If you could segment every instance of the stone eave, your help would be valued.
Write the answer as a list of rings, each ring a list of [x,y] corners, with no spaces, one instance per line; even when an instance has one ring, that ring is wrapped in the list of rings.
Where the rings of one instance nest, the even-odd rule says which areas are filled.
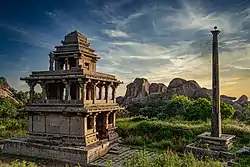
[[[93,53],[91,54],[87,52],[83,51],[81,51],[78,49],[74,51],[53,51],[54,55],[57,56],[64,57],[62,56],[68,57],[68,55],[81,54],[83,54],[85,56],[97,59],[101,59],[99,58],[101,57]]]
[[[41,104],[28,104],[25,108],[26,111],[29,112],[46,112],[61,113],[65,112],[72,113],[85,113],[102,112],[115,110],[119,110],[122,109],[121,107],[116,104],[97,105],[91,105],[87,106],[82,104],[73,104],[75,105],[69,104],[45,104],[47,105]]]

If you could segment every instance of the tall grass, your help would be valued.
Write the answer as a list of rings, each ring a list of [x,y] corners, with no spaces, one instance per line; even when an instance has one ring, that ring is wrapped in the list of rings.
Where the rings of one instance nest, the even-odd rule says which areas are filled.
[[[117,131],[123,139],[124,143],[130,145],[137,145],[149,148],[157,148],[161,150],[164,150],[169,148],[175,151],[182,151],[187,144],[195,141],[197,136],[202,133],[210,130],[210,122],[195,121],[191,121],[173,120],[167,121],[153,120],[145,118],[131,118],[121,119],[117,120],[117,124],[118,128]],[[235,146],[231,151],[236,151],[240,147],[244,145],[250,145],[250,126],[240,122],[227,120],[223,122],[223,133],[231,134],[236,135],[237,139],[236,138]]]

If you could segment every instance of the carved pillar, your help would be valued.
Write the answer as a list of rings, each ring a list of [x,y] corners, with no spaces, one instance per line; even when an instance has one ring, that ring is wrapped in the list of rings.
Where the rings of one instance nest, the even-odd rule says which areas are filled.
[[[108,111],[106,114],[105,125],[107,130],[108,128],[108,124],[109,124],[108,120],[109,116],[110,113]]]
[[[113,126],[115,129],[115,124],[116,116],[116,112],[113,112]]]
[[[34,92],[35,94],[34,88],[36,84],[36,83],[30,81],[26,81],[29,87],[30,87],[29,96],[30,96],[29,99],[29,103],[32,103],[34,98]]]
[[[92,90],[93,103],[94,105],[96,102],[96,87],[97,83],[93,82],[95,83],[92,83],[92,84],[93,92]]]
[[[109,99],[108,95],[109,93],[109,89],[110,85],[107,83],[105,86],[105,95],[106,103],[109,103]]]
[[[69,60],[68,56],[65,60],[65,68],[66,70],[70,70]]]
[[[42,100],[45,101],[47,100],[47,96],[46,87],[46,82],[42,81],[39,82],[39,83],[42,89]]]
[[[71,100],[70,91],[70,81],[66,81],[64,78],[63,82],[65,85],[66,91],[65,100]]]
[[[115,96],[116,98],[116,93],[117,85],[112,85],[112,97],[113,103],[116,103],[116,99]]]
[[[54,58],[55,64],[55,70],[59,70],[59,66],[60,66],[58,62],[58,59],[56,58]]]
[[[50,63],[49,70],[49,71],[53,71],[54,67],[53,65],[54,63],[54,56],[52,52],[50,52],[49,56],[50,60],[49,65]]]
[[[87,94],[86,90],[87,82],[82,81],[84,80],[79,79],[78,81],[80,86],[81,92],[81,99],[83,102],[84,103],[86,99],[86,92]]]
[[[79,69],[79,59],[77,54],[74,55],[74,56],[76,63],[76,69]]]
[[[92,117],[92,126],[95,132],[96,132],[96,114],[93,114]]]

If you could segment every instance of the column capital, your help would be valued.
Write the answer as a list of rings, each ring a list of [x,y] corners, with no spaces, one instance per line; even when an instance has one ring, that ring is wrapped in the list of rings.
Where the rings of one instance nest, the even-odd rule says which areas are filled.
[[[214,30],[213,30],[210,32],[214,35],[212,36],[217,36],[220,32],[220,30],[217,30],[217,26],[214,26]]]

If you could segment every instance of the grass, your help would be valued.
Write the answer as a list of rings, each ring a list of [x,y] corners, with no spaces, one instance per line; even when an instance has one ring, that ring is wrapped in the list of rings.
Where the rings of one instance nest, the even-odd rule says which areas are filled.
[[[161,150],[165,150],[169,148],[173,150],[178,152],[182,152],[186,145],[196,140],[197,135],[210,130],[210,122],[194,121],[169,120],[169,121],[152,120],[144,118],[126,118],[124,119],[118,119],[117,122],[118,129],[117,130],[120,136],[124,139],[124,143],[128,145],[133,145],[140,146],[146,148],[155,148]],[[223,122],[223,133],[232,134],[237,136],[234,146],[231,151],[234,152],[245,145],[250,145],[250,126],[240,122],[236,121],[227,120]]]
[[[173,157],[169,157],[163,153],[170,149],[175,152],[183,152],[183,150],[187,144],[196,141],[196,136],[206,131],[210,131],[210,122],[196,121],[187,121],[172,119],[173,120],[162,121],[155,119],[149,119],[141,117],[136,117],[130,118],[117,119],[116,125],[118,126],[117,132],[123,139],[124,144],[133,148],[140,149],[146,149],[152,151],[156,151],[164,154],[159,155],[158,160],[149,161],[149,165],[153,164],[157,166],[157,161],[167,161],[176,156],[168,152]],[[225,120],[223,123],[223,133],[232,134],[237,136],[234,146],[230,151],[234,152],[241,148],[245,145],[250,145],[250,126],[235,120]],[[59,162],[52,161],[26,157],[19,157],[18,155],[18,160],[16,160],[17,156],[10,156],[5,155],[0,152],[0,164],[3,166],[50,166],[54,166],[59,164]],[[25,135],[27,127],[27,120],[23,119],[18,120],[12,119],[0,119],[0,139],[11,137],[9,136]],[[217,162],[211,160],[203,162],[199,161],[193,166],[200,166],[204,167],[211,166],[219,162]],[[241,164],[245,164],[249,163],[249,159],[244,158],[236,160]],[[135,162],[144,161],[148,157],[142,157],[142,155],[138,155],[137,158],[142,158],[137,160],[131,159]],[[184,162],[186,160],[181,159],[177,159],[178,163]],[[60,166],[65,166],[67,165],[60,164]],[[134,166],[140,167],[139,166],[134,164]],[[131,162],[133,167],[132,160]]]

